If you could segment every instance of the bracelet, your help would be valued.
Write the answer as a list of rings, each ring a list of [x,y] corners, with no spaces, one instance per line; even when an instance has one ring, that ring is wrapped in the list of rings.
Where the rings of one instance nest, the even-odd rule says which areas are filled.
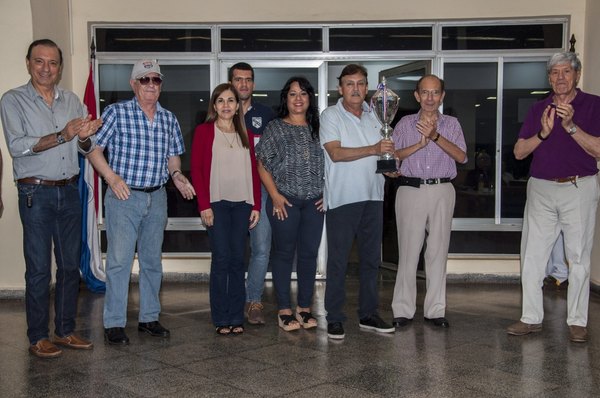
[[[548,137],[543,137],[541,133],[541,132],[540,130],[537,134],[537,137],[542,141],[544,141],[548,139]]]
[[[441,134],[439,132],[435,132],[437,133],[437,136],[431,140],[434,142],[437,142],[440,137]]]
[[[180,174],[182,173],[181,170],[177,169],[175,170],[171,173],[171,178],[174,178],[177,173],[181,173]]]
[[[79,143],[83,143],[88,141],[92,138],[88,137],[83,140],[81,140],[78,136],[78,141]]]

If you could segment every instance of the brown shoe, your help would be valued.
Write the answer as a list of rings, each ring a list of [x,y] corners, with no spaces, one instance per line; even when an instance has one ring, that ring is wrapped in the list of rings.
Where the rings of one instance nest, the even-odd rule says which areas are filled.
[[[574,342],[580,343],[587,342],[588,338],[588,335],[587,328],[585,327],[574,325],[569,325],[569,336],[571,341]]]
[[[259,302],[251,302],[246,304],[246,312],[248,321],[250,324],[259,325],[265,324],[265,321],[263,313],[263,305]]]
[[[43,358],[53,358],[58,357],[62,355],[62,351],[48,339],[40,339],[34,345],[30,345],[29,349],[30,353],[38,357]]]
[[[70,348],[75,349],[89,350],[93,348],[93,344],[89,341],[82,338],[74,333],[68,336],[62,337],[55,336],[53,340],[53,344],[59,345]]]
[[[505,331],[510,335],[519,336],[526,335],[530,333],[534,333],[542,331],[542,324],[530,324],[519,321],[509,326]]]

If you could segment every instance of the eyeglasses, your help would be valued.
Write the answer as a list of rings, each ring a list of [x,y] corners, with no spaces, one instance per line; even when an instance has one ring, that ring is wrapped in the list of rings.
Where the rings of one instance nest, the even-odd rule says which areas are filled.
[[[151,77],[145,76],[138,79],[137,79],[140,83],[142,85],[148,85],[152,80],[152,83],[156,85],[160,85],[163,81],[162,78],[158,77]]]

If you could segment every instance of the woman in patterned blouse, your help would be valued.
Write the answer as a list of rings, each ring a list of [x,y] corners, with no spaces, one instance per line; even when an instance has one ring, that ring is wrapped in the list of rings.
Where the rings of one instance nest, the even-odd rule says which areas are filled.
[[[305,77],[292,77],[286,83],[281,92],[278,118],[269,123],[256,149],[258,168],[261,180],[269,194],[266,209],[273,232],[273,251],[271,259],[273,277],[278,303],[278,324],[285,331],[297,330],[302,327],[309,329],[317,326],[317,321],[311,312],[316,270],[316,260],[321,239],[324,217],[322,203],[324,168],[323,152],[319,140],[319,114],[314,89]],[[291,273],[295,254],[297,254],[297,278],[298,282],[296,315],[293,315],[290,296]]]

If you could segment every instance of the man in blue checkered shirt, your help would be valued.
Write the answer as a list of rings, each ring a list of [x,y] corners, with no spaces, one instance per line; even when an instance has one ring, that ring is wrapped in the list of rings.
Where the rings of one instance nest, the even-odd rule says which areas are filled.
[[[165,186],[170,176],[182,196],[189,200],[195,195],[193,187],[180,170],[181,162],[179,157],[184,151],[183,139],[178,121],[173,113],[161,107],[158,102],[163,78],[156,60],[140,60],[134,65],[131,75],[130,84],[135,94],[133,99],[108,106],[102,116],[104,123],[96,138],[97,147],[88,157],[97,171],[105,180],[109,187],[105,195],[107,249],[106,272],[106,292],[104,306],[104,334],[107,344],[127,345],[129,340],[124,330],[126,322],[129,280],[133,260],[137,244],[139,267],[139,297],[140,304],[138,330],[159,337],[168,337],[171,333],[159,323],[160,306],[159,293],[162,276],[162,265],[161,261],[163,236],[167,221],[167,198]],[[106,149],[108,153],[108,163],[102,152]]]

